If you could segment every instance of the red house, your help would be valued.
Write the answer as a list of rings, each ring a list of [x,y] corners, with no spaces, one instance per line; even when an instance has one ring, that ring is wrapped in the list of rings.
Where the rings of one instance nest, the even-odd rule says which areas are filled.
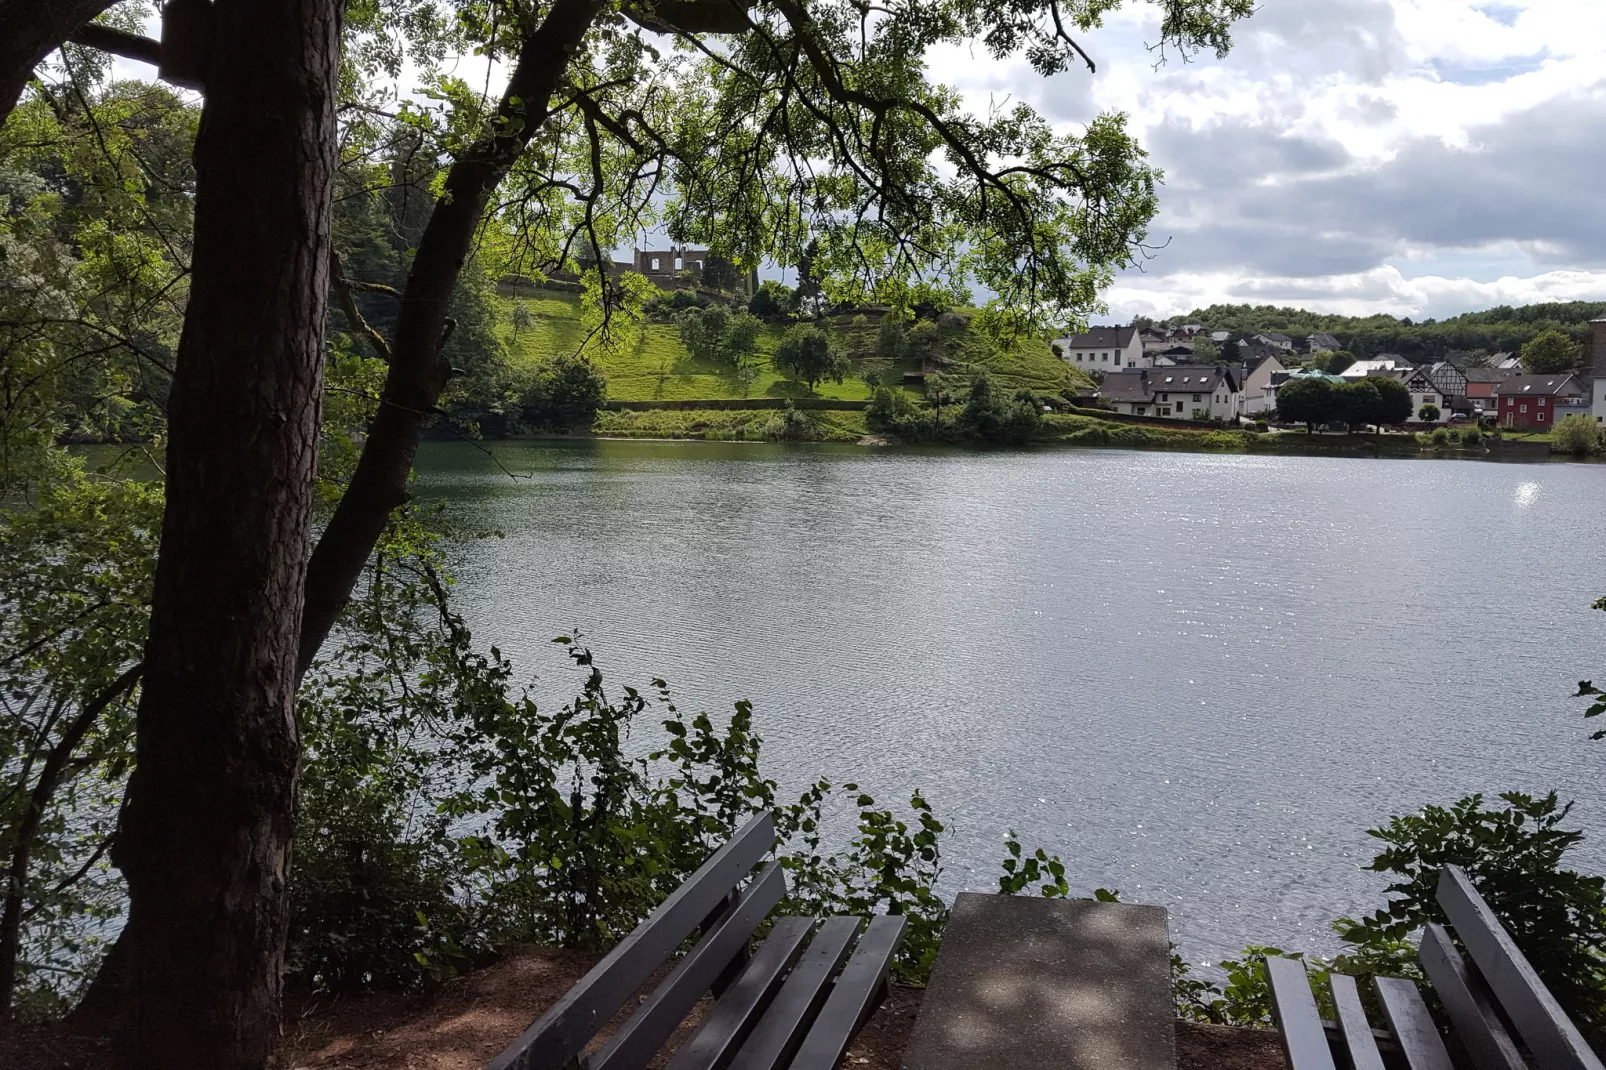
[[[1587,399],[1588,395],[1571,373],[1552,375],[1528,375],[1514,376],[1496,386],[1495,393],[1498,404],[1498,427],[1548,430],[1559,420],[1558,407],[1563,413],[1580,411],[1578,399]]]

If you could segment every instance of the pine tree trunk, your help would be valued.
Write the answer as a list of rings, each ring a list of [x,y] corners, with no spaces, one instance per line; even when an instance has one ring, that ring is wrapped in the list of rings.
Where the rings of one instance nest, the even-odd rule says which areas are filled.
[[[192,287],[170,400],[166,506],[137,724],[137,764],[115,858],[129,881],[131,942],[124,996],[124,1049],[132,1067],[239,1070],[263,1068],[276,1046],[288,912],[286,892],[299,752],[294,713],[297,650],[316,467],[329,262],[340,10],[335,0],[220,0],[213,2],[206,98],[195,150],[197,185]]]

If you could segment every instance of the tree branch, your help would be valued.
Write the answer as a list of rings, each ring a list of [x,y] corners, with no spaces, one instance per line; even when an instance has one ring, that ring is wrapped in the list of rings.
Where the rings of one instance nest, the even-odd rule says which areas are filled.
[[[331,282],[342,309],[352,329],[365,338],[378,356],[388,364],[391,360],[391,349],[383,335],[370,325],[357,306],[353,293],[354,284],[346,280],[337,259],[331,272]]]
[[[350,483],[311,556],[306,574],[298,672],[304,674],[340,615],[392,513],[405,499],[407,482],[417,447],[437,410],[437,400],[453,372],[441,353],[448,331],[447,310],[490,198],[531,140],[552,115],[552,101],[606,0],[556,0],[541,24],[525,38],[496,114],[485,130],[452,165],[419,242],[403,294],[398,321],[390,345],[392,355],[383,394]]]
[[[66,39],[70,42],[159,67],[162,59],[161,43],[154,39],[131,33],[98,23],[87,23],[76,30]]]

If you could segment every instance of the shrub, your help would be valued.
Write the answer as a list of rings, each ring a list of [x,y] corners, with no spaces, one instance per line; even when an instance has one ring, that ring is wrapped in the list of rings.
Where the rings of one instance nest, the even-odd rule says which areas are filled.
[[[1603,446],[1603,432],[1590,416],[1575,412],[1567,416],[1556,424],[1551,436],[1552,450],[1582,456],[1600,452]]]
[[[606,396],[606,381],[598,369],[586,358],[565,353],[541,365],[532,373],[519,398],[519,424],[528,430],[568,431],[590,427]]]
[[[753,315],[765,320],[773,320],[787,317],[793,312],[796,303],[794,291],[776,280],[765,280],[760,286],[749,302],[748,309]]]
[[[680,313],[691,308],[711,308],[715,303],[711,298],[695,290],[677,289],[672,291],[662,292],[647,300],[643,305],[643,312],[654,322],[670,322]]]
[[[1029,390],[1022,389],[1007,397],[995,389],[987,376],[983,373],[972,382],[960,421],[962,429],[975,438],[986,443],[1019,445],[1028,442],[1039,433],[1042,422],[1041,405]]]
[[[1469,426],[1462,429],[1461,434],[1461,441],[1464,445],[1473,446],[1481,445],[1484,437],[1483,433],[1477,426]]]
[[[1430,441],[1434,449],[1443,449],[1447,447],[1452,440],[1450,432],[1445,428],[1436,428],[1431,434]]]
[[[1422,405],[1418,411],[1418,415],[1422,421],[1431,423],[1436,422],[1440,419],[1441,413],[1439,407],[1430,403]]]
[[[1418,814],[1393,817],[1387,825],[1367,833],[1388,845],[1366,868],[1395,876],[1387,905],[1364,919],[1341,918],[1332,926],[1348,946],[1331,960],[1263,946],[1249,946],[1239,957],[1219,963],[1226,980],[1218,984],[1192,976],[1189,965],[1173,956],[1173,994],[1181,1017],[1241,1026],[1270,1022],[1270,1005],[1263,964],[1267,956],[1278,955],[1305,960],[1324,1013],[1332,1016],[1325,978],[1332,971],[1363,977],[1394,976],[1422,980],[1415,944],[1416,933],[1428,922],[1448,923],[1436,900],[1437,883],[1445,865],[1461,865],[1565,1010],[1589,1034],[1598,1034],[1606,1020],[1606,882],[1561,868],[1564,855],[1584,838],[1582,832],[1560,829],[1571,807],[1560,805],[1554,792],[1539,798],[1511,792],[1500,796],[1504,808],[1485,808],[1481,794],[1464,798],[1449,808],[1428,805]]]
[[[1560,828],[1571,811],[1553,792],[1539,798],[1515,792],[1499,795],[1505,807],[1485,807],[1482,794],[1467,796],[1448,808],[1430,805],[1417,814],[1392,818],[1388,825],[1368,833],[1388,845],[1367,868],[1397,878],[1386,890],[1392,898],[1386,906],[1363,920],[1342,919],[1334,926],[1346,941],[1367,947],[1402,941],[1428,922],[1448,922],[1434,897],[1438,879],[1446,865],[1461,865],[1539,975],[1574,1021],[1590,1032],[1606,1027],[1606,880],[1562,868],[1563,857],[1585,838],[1581,831]]]
[[[1267,421],[1263,420],[1256,420],[1253,425],[1253,429],[1257,432],[1262,433],[1268,432],[1269,428]]]

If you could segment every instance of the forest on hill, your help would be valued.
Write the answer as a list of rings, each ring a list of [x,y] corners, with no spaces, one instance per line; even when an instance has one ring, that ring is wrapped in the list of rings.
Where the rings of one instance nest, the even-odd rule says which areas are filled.
[[[1396,353],[1409,358],[1441,358],[1455,351],[1489,354],[1518,351],[1527,342],[1545,330],[1556,329],[1568,335],[1576,344],[1586,342],[1589,320],[1606,315],[1606,302],[1545,302],[1517,307],[1505,305],[1440,320],[1428,319],[1417,321],[1382,314],[1358,317],[1266,305],[1216,305],[1154,322],[1161,327],[1197,323],[1212,331],[1224,330],[1236,333],[1281,332],[1297,337],[1317,333],[1333,334],[1355,357],[1364,359],[1380,353]]]

